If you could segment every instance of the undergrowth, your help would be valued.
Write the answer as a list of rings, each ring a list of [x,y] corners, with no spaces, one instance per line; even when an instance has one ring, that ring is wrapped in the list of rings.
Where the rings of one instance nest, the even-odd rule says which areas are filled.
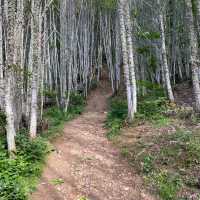
[[[136,114],[135,121],[133,122],[149,121],[150,122],[157,127],[165,126],[166,125],[170,123],[170,118],[165,115],[164,114],[168,108],[169,104],[165,96],[164,90],[159,85],[146,82],[148,83],[144,83],[148,92],[148,94],[144,96],[140,96],[138,99],[138,111]],[[117,96],[113,97],[109,100],[109,110],[106,121],[106,128],[108,128],[108,132],[107,135],[109,139],[113,139],[114,138],[120,134],[120,130],[126,122],[127,114],[127,103],[126,99],[122,94],[121,96]]]
[[[22,130],[17,134],[16,138],[16,142],[17,150],[15,159],[10,159],[8,155],[5,134],[1,133],[0,144],[0,200],[27,200],[30,193],[33,192],[37,184],[38,178],[40,177],[45,160],[46,156],[51,150],[48,140],[53,138],[62,133],[62,129],[65,122],[70,120],[81,113],[84,109],[85,101],[83,97],[78,94],[73,93],[71,97],[69,108],[67,113],[65,113],[56,107],[52,107],[47,109],[44,114],[44,118],[48,120],[48,130],[42,133],[34,140],[30,140],[28,136],[27,130]],[[0,130],[3,130],[5,125],[5,118],[3,114],[1,114],[0,119],[0,126],[2,127]]]
[[[84,109],[86,103],[84,97],[81,95],[76,93],[72,93],[70,98],[70,102],[69,106],[68,111],[67,113],[63,112],[63,111],[56,107],[51,107],[46,110],[44,114],[44,118],[47,119],[49,128],[43,134],[42,132],[43,137],[45,137],[49,139],[52,139],[58,136],[62,132],[64,125],[64,123],[71,120],[82,113]]]
[[[1,138],[0,149],[0,199],[5,200],[25,200],[30,192],[32,192],[36,184],[37,179],[40,175],[45,158],[48,152],[48,144],[46,140],[40,137],[39,137],[34,140],[29,140],[26,132],[22,132],[17,134],[16,141],[17,146],[16,159],[9,159],[8,154],[6,150],[6,142],[4,138]]]
[[[189,128],[183,127],[176,123],[177,121],[186,122],[193,119],[192,111],[185,108],[181,108],[169,103],[166,98],[162,88],[150,85],[146,87],[147,91],[147,95],[138,97],[138,110],[132,129],[136,126],[140,125],[145,127],[146,122],[150,126],[152,134],[148,136],[144,136],[145,134],[133,136],[133,137],[137,137],[136,142],[131,145],[128,142],[127,146],[123,143],[120,145],[122,156],[129,160],[130,164],[144,177],[145,182],[152,192],[159,195],[161,200],[200,200],[200,137],[199,132],[189,131]],[[108,138],[112,139],[119,135],[126,121],[127,105],[125,98],[121,96],[111,98],[109,110],[106,122],[106,126],[108,129]],[[119,140],[123,138],[123,134],[119,139]]]
[[[199,175],[200,163],[200,135],[184,130],[177,130],[176,133],[165,134],[160,136],[155,136],[152,138],[144,138],[137,143],[130,149],[132,157],[128,157],[137,170],[144,175],[147,182],[152,188],[156,188],[162,200],[171,200],[190,199],[191,197],[196,195],[196,198],[191,199],[198,200],[199,188],[199,181],[200,173]]]
[[[127,117],[127,102],[120,97],[114,97],[109,100],[109,110],[106,121],[106,127],[108,130],[107,136],[109,139],[113,139],[115,137],[120,134],[120,130],[123,126]]]

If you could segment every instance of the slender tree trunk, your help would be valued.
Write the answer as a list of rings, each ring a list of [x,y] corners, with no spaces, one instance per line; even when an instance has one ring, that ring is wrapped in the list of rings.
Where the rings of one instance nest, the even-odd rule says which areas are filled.
[[[14,46],[15,42],[14,37],[15,15],[16,1],[5,0],[5,13],[7,21],[7,30],[6,51],[6,59],[5,76],[4,80],[5,96],[5,112],[7,120],[7,124],[6,128],[7,134],[8,152],[9,151],[11,155],[16,150],[15,141],[15,136],[16,134],[14,126],[14,118],[12,100],[12,78],[13,74],[12,71],[15,65],[14,64],[14,59],[13,61],[14,55]]]
[[[160,26],[161,34],[161,45],[162,61],[164,71],[165,81],[168,97],[171,102],[174,102],[174,97],[171,84],[170,77],[169,66],[168,68],[167,53],[165,39],[165,38],[164,21],[162,12],[160,12],[159,17]],[[160,0],[158,0],[158,5],[160,5]]]
[[[127,36],[127,40],[128,56],[129,63],[130,77],[131,86],[132,94],[132,101],[134,109],[134,113],[138,112],[137,111],[137,89],[136,80],[135,71],[134,54],[133,46],[132,31],[132,26],[130,16],[129,4],[128,1],[126,1],[125,6],[125,20]]]
[[[32,76],[31,93],[32,91],[31,100],[31,105],[30,124],[30,131],[29,133],[31,138],[35,138],[37,133],[37,114],[38,104],[37,106],[38,100],[37,102],[38,96],[38,70],[39,66],[38,66],[40,62],[39,61],[39,50],[40,46],[39,39],[39,22],[40,4],[40,0],[32,0],[32,16],[33,14],[31,21],[31,30],[32,42],[31,40],[32,45],[31,50],[32,48],[32,68],[33,66],[32,72]]]
[[[199,77],[198,75],[199,71],[199,67],[200,63],[199,62],[198,51],[198,47],[197,32],[195,29],[195,25],[194,16],[192,10],[192,0],[185,0],[186,6],[187,27],[188,28],[190,44],[190,61],[192,73],[192,77],[194,94],[195,98],[196,106],[195,108],[197,112],[200,112],[200,92]]]
[[[1,2],[0,3],[0,110],[3,110],[4,106],[4,85],[3,68],[4,64],[3,59],[3,14]]]
[[[128,50],[127,37],[125,23],[125,19],[124,14],[125,10],[125,4],[124,0],[119,0],[119,8],[118,8],[120,24],[120,31],[122,47],[123,66],[124,68],[124,75],[126,86],[127,93],[128,111],[128,118],[129,122],[132,122],[134,118],[135,109],[133,104],[131,84],[130,77],[129,60]]]

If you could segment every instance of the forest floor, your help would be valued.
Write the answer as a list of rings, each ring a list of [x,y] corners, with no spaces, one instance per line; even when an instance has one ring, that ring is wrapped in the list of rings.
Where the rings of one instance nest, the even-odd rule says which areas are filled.
[[[66,123],[63,135],[54,142],[55,151],[49,155],[41,180],[36,191],[32,194],[31,199],[36,200],[87,200],[151,200],[155,199],[151,195],[146,192],[144,188],[142,179],[122,156],[120,150],[115,147],[106,137],[107,130],[104,126],[107,114],[107,100],[111,94],[110,91],[103,82],[99,88],[92,92],[88,100],[88,103],[83,114],[77,118],[70,122]]]

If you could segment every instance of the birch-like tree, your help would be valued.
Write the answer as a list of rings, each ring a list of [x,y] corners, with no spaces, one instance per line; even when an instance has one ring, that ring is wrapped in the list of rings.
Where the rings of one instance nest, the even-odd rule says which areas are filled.
[[[31,91],[31,103],[30,122],[30,131],[29,133],[31,138],[35,138],[37,133],[37,129],[38,111],[38,88],[39,68],[39,63],[40,65],[39,59],[41,55],[40,53],[41,53],[40,49],[41,49],[40,37],[40,33],[39,24],[41,19],[40,18],[40,0],[32,0],[32,4],[31,9],[32,7],[31,27],[31,56],[32,72]]]
[[[6,41],[6,48],[5,46],[6,52],[5,68],[4,72],[5,74],[4,81],[4,90],[5,98],[4,96],[5,102],[5,111],[7,122],[6,128],[7,134],[8,151],[12,154],[16,149],[15,142],[15,136],[16,134],[14,124],[13,103],[12,93],[12,89],[13,83],[12,84],[13,70],[15,69],[16,65],[14,62],[14,58],[15,40],[14,35],[15,19],[16,21],[15,14],[16,2],[14,1],[6,1],[8,0],[4,1],[4,9],[6,25],[6,38],[5,43]]]
[[[188,29],[187,28],[189,35],[189,44],[190,50],[189,54],[190,58],[190,62],[192,74],[193,89],[195,98],[196,105],[195,109],[199,112],[200,112],[200,94],[199,75],[199,65],[200,65],[199,61],[198,48],[197,31],[195,28],[195,19],[192,6],[192,0],[185,0],[186,6],[187,27]]]

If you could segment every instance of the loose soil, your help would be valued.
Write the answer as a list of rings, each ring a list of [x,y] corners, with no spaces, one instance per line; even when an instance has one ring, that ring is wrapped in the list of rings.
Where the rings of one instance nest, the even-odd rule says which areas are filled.
[[[53,144],[56,150],[49,156],[40,182],[36,191],[32,195],[30,199],[35,200],[77,200],[83,196],[89,200],[153,200],[154,198],[145,191],[141,177],[139,177],[135,171],[121,155],[119,150],[106,138],[106,134],[107,130],[104,127],[104,122],[106,118],[107,100],[111,94],[109,89],[106,89],[105,84],[103,84],[91,94],[88,100],[88,104],[83,114],[74,120],[65,125],[63,136],[57,139]]]

